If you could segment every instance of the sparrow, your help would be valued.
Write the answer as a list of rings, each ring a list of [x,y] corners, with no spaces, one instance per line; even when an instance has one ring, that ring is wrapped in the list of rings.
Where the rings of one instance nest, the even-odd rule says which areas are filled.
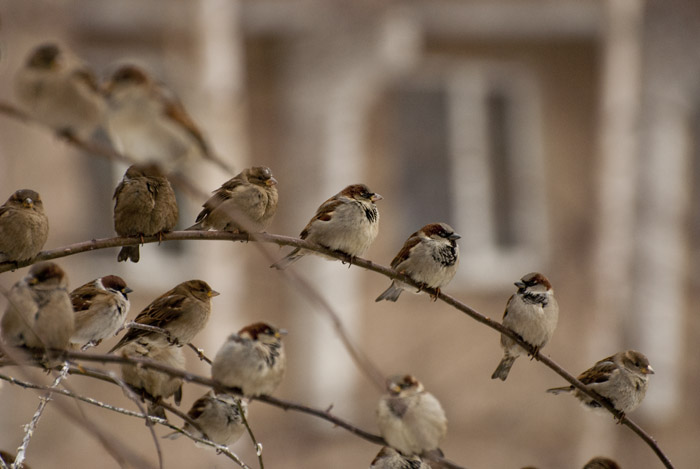
[[[129,343],[136,340],[148,342],[158,346],[176,345],[181,346],[190,342],[205,326],[209,318],[211,310],[210,298],[220,295],[202,280],[190,280],[179,284],[156,299],[137,315],[134,322],[140,324],[157,327],[163,329],[169,333],[169,338],[163,334],[134,328],[129,329],[121,339],[108,353],[111,353]]]
[[[620,466],[613,460],[608,458],[602,457],[596,457],[587,462],[583,469],[620,469]]]
[[[251,230],[256,231],[263,231],[269,226],[276,211],[278,199],[277,181],[268,167],[256,166],[246,169],[222,185],[203,205],[204,209],[197,215],[196,224],[186,230],[206,230],[210,229],[222,231],[246,232]]]
[[[77,288],[70,293],[70,297],[75,315],[75,330],[69,342],[77,346],[86,345],[98,346],[102,340],[116,334],[123,326],[130,307],[130,303],[127,295],[133,291],[122,278],[114,275],[108,275],[89,282]]]
[[[52,43],[45,43],[33,49],[24,65],[15,76],[15,93],[21,105],[33,118],[63,134],[68,134],[86,139],[102,121],[107,106],[93,72],[71,52]]]
[[[503,317],[502,324],[516,333],[526,342],[533,346],[538,350],[546,345],[552,336],[557,324],[559,309],[551,284],[545,276],[540,273],[532,272],[522,277],[520,281],[514,283],[518,288],[517,292],[511,296],[507,303]],[[501,344],[505,355],[490,378],[494,379],[498,378],[505,381],[516,358],[526,351],[507,336],[501,335]]]
[[[178,220],[178,209],[175,194],[168,180],[154,163],[144,165],[133,165],[128,168],[122,180],[115,190],[113,197],[115,202],[114,209],[114,226],[116,233],[120,236],[150,236],[170,231],[174,228]],[[118,257],[118,261],[127,261],[138,262],[140,258],[139,245],[121,247]]]
[[[371,192],[365,184],[355,184],[347,187],[337,194],[327,200],[317,209],[316,213],[299,235],[301,239],[310,241],[353,258],[360,256],[367,250],[378,234],[379,212],[374,202],[383,199],[381,195]],[[288,255],[271,266],[277,269],[282,270],[309,252],[300,248],[296,248]]]
[[[620,420],[628,413],[637,408],[641,403],[647,391],[649,374],[655,374],[646,356],[636,350],[628,350],[600,360],[592,367],[580,374],[577,379],[611,403],[620,414]],[[566,386],[548,389],[547,391],[556,394],[563,392],[573,392],[575,397],[580,400],[583,405],[592,408],[598,408],[602,406],[590,397],[572,386]]]
[[[32,259],[41,251],[48,237],[49,226],[47,217],[44,211],[43,203],[38,193],[29,189],[23,189],[15,192],[9,198],[0,208],[0,263],[7,262],[16,262]]]
[[[167,89],[163,84],[156,81],[144,70],[134,65],[123,65],[114,72],[105,86],[105,90],[108,107],[105,120],[107,132],[119,151],[140,163],[158,163],[169,172],[179,170],[188,162],[202,158],[210,159],[228,172],[230,168],[213,154],[202,134],[173,92]]]
[[[262,322],[258,322],[243,328],[237,333],[231,334],[218,351],[213,361],[211,373],[213,379],[230,388],[237,388],[244,396],[249,397],[263,395],[271,395],[281,382],[285,373],[286,363],[286,356],[281,337],[287,333],[284,329],[279,329]]]
[[[237,441],[245,431],[245,426],[238,406],[239,402],[246,417],[248,413],[246,402],[228,394],[209,391],[194,402],[187,414],[199,427],[199,429],[194,428],[189,422],[184,425],[183,429],[187,432],[201,438],[206,438],[219,445],[227,446]],[[175,439],[181,436],[181,433],[176,431],[164,436],[171,439]]]
[[[447,429],[447,421],[444,411],[439,402],[433,395],[426,391],[421,383],[411,375],[392,377],[387,383],[387,392],[380,399],[377,409],[378,424],[381,434],[389,445],[406,456],[420,454],[424,452],[436,450],[441,440],[445,437]]]
[[[430,469],[430,465],[424,462],[417,456],[405,456],[390,447],[386,446],[381,448],[381,449],[372,462],[369,469]]]
[[[34,264],[30,269],[28,275],[14,285],[8,296],[8,305],[1,322],[3,339],[8,345],[38,349],[65,350],[74,331],[74,315],[68,292],[68,280],[66,274],[57,264],[50,262]]]
[[[425,287],[436,288],[438,295],[441,287],[447,285],[452,279],[456,273],[459,262],[459,248],[456,242],[461,236],[445,223],[435,223],[426,225],[409,237],[391,263],[391,267]],[[404,289],[412,289],[412,287],[395,279],[388,288],[375,301],[387,300],[395,303]]]
[[[162,400],[174,396],[175,403],[179,406],[182,396],[182,379],[162,372],[132,364],[121,364],[122,379],[128,385],[144,400],[149,400],[148,414],[165,419],[164,409],[157,404]],[[120,354],[126,358],[143,358],[152,360],[174,368],[184,369],[185,363],[184,353],[181,347],[156,345],[146,340],[139,339],[125,345]]]

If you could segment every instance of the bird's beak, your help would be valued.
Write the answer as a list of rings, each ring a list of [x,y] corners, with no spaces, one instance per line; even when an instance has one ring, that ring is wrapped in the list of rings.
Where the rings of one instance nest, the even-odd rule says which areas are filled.
[[[277,338],[281,338],[283,336],[287,335],[288,331],[284,329],[280,329],[275,333],[275,337]]]
[[[516,282],[513,284],[520,289],[525,288],[526,286],[526,284],[520,281]]]
[[[27,208],[33,208],[34,204],[34,203],[33,199],[29,198],[26,198],[23,202],[23,206]]]
[[[220,295],[220,293],[216,291],[212,290],[208,292],[208,297],[214,297]]]
[[[380,194],[374,193],[370,198],[371,201],[374,202],[380,200],[384,199],[383,198]]]
[[[271,177],[265,182],[266,186],[273,186],[278,184],[278,181],[273,177]]]
[[[30,281],[28,282],[32,285],[36,285],[38,283],[38,279],[36,277],[32,277]]]
[[[641,370],[643,374],[647,375],[648,374],[655,374],[655,372],[651,366],[646,366],[648,367],[644,368]]]
[[[122,293],[127,294],[133,292],[133,290],[127,286],[128,287],[126,287],[122,289]]]
[[[447,238],[450,240],[456,240],[461,238],[461,235],[457,234],[458,233],[453,233]]]

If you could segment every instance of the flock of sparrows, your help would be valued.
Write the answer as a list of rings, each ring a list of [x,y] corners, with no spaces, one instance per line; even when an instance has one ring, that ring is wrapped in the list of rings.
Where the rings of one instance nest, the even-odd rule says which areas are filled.
[[[178,221],[178,206],[167,175],[196,152],[205,158],[210,149],[178,101],[142,70],[129,64],[118,69],[104,88],[100,88],[86,67],[72,55],[51,44],[36,48],[17,77],[17,96],[30,114],[60,132],[86,135],[103,122],[119,148],[138,162],[129,167],[114,193],[114,228],[119,236],[139,237],[159,235],[172,230]],[[2,338],[8,346],[47,350],[45,364],[53,365],[51,351],[96,345],[122,330],[129,308],[130,289],[122,278],[112,275],[98,278],[69,293],[67,275],[56,263],[44,262],[32,265],[27,276],[12,286],[2,321]],[[242,416],[247,415],[247,398],[272,394],[284,378],[286,360],[282,337],[287,332],[260,321],[230,335],[218,351],[211,366],[212,378],[231,390],[227,393],[210,391],[196,401],[187,414],[197,427],[187,423],[184,429],[226,446],[243,434]],[[183,282],[155,299],[135,317],[134,324],[111,350],[127,357],[146,358],[177,368],[184,368],[183,348],[205,327],[211,312],[211,299],[219,294],[201,279]],[[438,400],[411,374],[391,378],[377,408],[378,427],[389,447],[383,448],[371,464],[372,469],[426,468],[420,456],[437,451],[447,431],[447,418]],[[268,167],[256,166],[244,170],[215,190],[189,230],[219,230],[239,232],[261,232],[269,226],[278,205],[277,181]],[[383,198],[363,184],[352,184],[322,203],[301,233],[300,238],[353,258],[363,255],[378,235],[379,212],[375,203]],[[420,286],[419,290],[397,279],[375,300],[397,301],[403,289],[418,293],[428,287],[438,294],[455,276],[459,263],[458,234],[446,223],[430,223],[409,236],[390,266]],[[517,290],[509,299],[501,322],[537,350],[545,346],[556,329],[559,308],[549,279],[534,271],[515,283]],[[26,189],[16,191],[0,208],[0,262],[16,263],[33,259],[43,247],[48,235],[48,222],[39,193]],[[642,402],[652,369],[645,355],[629,349],[604,359],[580,375],[579,380],[611,403],[622,415],[633,410]],[[173,396],[178,405],[182,394],[182,379],[128,363],[122,366],[122,379],[148,401],[151,414],[166,417],[158,403]],[[529,353],[508,336],[500,336],[504,355],[491,378],[505,380],[517,356]],[[554,393],[571,392],[587,407],[601,407],[595,400],[572,386],[547,390]],[[283,269],[310,252],[298,247],[270,267]],[[121,247],[117,260],[139,262],[139,245]]]

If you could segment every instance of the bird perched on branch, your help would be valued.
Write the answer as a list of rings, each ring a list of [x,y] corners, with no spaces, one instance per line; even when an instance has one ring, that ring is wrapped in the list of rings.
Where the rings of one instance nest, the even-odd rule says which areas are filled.
[[[268,167],[256,166],[246,169],[222,185],[203,205],[204,209],[198,214],[195,225],[191,226],[188,230],[212,230],[241,232],[254,231],[263,231],[269,226],[276,211],[278,199],[278,195],[276,187],[277,181]]]
[[[115,190],[113,197],[115,201],[114,210],[114,228],[119,236],[150,236],[170,231],[174,228],[178,220],[178,208],[175,194],[167,178],[154,163],[143,165],[133,165],[128,168],[122,180]],[[140,258],[139,245],[122,246],[118,256],[118,261],[127,261],[138,262]]]
[[[133,322],[162,329],[168,334],[134,328],[129,329],[122,338],[108,353],[112,352],[135,340],[143,341],[163,347],[170,345],[182,346],[190,342],[205,326],[209,318],[211,310],[210,298],[220,295],[202,280],[190,280],[179,284],[156,299],[137,315]]]
[[[247,418],[247,403],[243,400],[225,393],[216,393],[212,389],[194,402],[187,414],[200,428],[195,428],[188,422],[182,427],[185,431],[201,438],[207,438],[214,443],[225,446],[229,445],[237,441],[245,431],[245,426],[239,408],[239,404]],[[182,435],[178,432],[172,432],[164,437],[175,439]]]
[[[337,194],[325,201],[317,210],[315,215],[301,232],[300,238],[320,245],[326,248],[346,255],[352,258],[360,256],[367,250],[378,234],[379,212],[374,202],[382,199],[381,195],[371,192],[365,184],[355,184],[347,187]],[[277,269],[282,270],[309,252],[300,248],[296,248],[288,255],[271,266]]]
[[[108,275],[89,282],[77,288],[70,293],[70,297],[75,313],[75,330],[71,338],[71,343],[77,345],[99,345],[103,339],[113,336],[123,326],[130,307],[130,303],[127,295],[132,291],[121,277],[113,275]]]
[[[49,228],[48,218],[44,211],[43,203],[38,193],[29,189],[23,189],[15,192],[9,198],[0,208],[0,263],[7,262],[18,262],[34,258],[41,250],[47,240]]]
[[[551,284],[545,276],[540,273],[532,272],[522,277],[520,281],[515,283],[519,290],[509,298],[503,317],[502,324],[516,333],[526,342],[538,350],[545,346],[552,336],[557,325],[559,309]],[[516,358],[527,352],[510,337],[501,335],[501,344],[505,355],[490,378],[494,379],[498,378],[505,381]]]
[[[182,170],[187,163],[203,159],[208,159],[218,165],[227,172],[231,172],[229,166],[214,155],[201,132],[174,93],[155,80],[143,69],[134,65],[123,65],[114,72],[105,86],[108,105],[106,116],[106,127],[110,137],[120,151],[140,163],[158,163],[168,172]]]
[[[417,456],[405,456],[389,446],[383,446],[372,462],[369,469],[430,469],[430,467],[427,463],[423,462],[421,458]]]
[[[633,350],[628,350],[600,360],[592,367],[580,374],[577,379],[590,389],[609,401],[616,410],[621,413],[620,420],[626,414],[636,409],[641,403],[647,391],[649,374],[655,374],[647,357],[640,352]],[[562,392],[573,392],[575,397],[585,406],[593,409],[603,407],[599,403],[589,396],[572,386],[550,388],[546,391],[557,395]]]
[[[410,375],[392,377],[387,383],[387,393],[382,396],[377,407],[378,426],[381,434],[390,446],[406,456],[419,455],[425,452],[437,450],[440,442],[445,437],[447,430],[447,420],[444,412],[438,400],[430,393],[426,391],[421,383],[414,377]]]
[[[212,378],[228,387],[239,389],[243,396],[247,397],[272,394],[284,377],[286,365],[286,357],[284,348],[281,338],[286,334],[285,330],[276,328],[263,322],[259,322],[242,328],[238,333],[231,334],[218,351],[213,361],[212,368]]]
[[[63,134],[70,134],[83,139],[88,137],[103,120],[106,104],[96,79],[92,71],[70,51],[53,43],[47,43],[36,47],[30,54],[26,62],[15,77],[15,93],[22,107],[35,119]]]
[[[179,405],[181,401],[183,380],[167,373],[136,365],[126,363],[121,365],[122,380],[127,384],[144,400],[149,399],[148,414],[166,419],[165,411],[158,403],[174,395],[175,404]],[[173,368],[184,369],[185,363],[184,353],[181,347],[157,345],[146,340],[138,339],[126,344],[120,352],[122,356],[126,358],[149,359]]]
[[[8,345],[29,348],[62,350],[66,349],[74,330],[74,313],[68,293],[68,280],[64,271],[57,264],[50,262],[42,262],[32,266],[26,276],[12,287],[8,296],[8,305],[1,322],[3,339]]]
[[[391,263],[391,267],[410,278],[424,287],[435,288],[439,294],[440,288],[448,284],[456,273],[459,262],[459,248],[456,242],[460,237],[447,223],[434,223],[426,225],[409,237]],[[397,280],[393,280],[390,287],[379,296],[375,301],[386,300],[396,302],[403,290],[413,290],[411,286]]]

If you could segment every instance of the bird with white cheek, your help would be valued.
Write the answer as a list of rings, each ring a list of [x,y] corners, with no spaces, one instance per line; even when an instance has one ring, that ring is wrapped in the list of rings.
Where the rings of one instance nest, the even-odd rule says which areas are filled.
[[[1,321],[2,337],[7,345],[39,349],[48,349],[65,350],[73,333],[74,327],[74,313],[68,293],[68,280],[66,274],[57,264],[50,262],[42,262],[32,266],[27,276],[14,285],[8,294],[8,305]]]
[[[120,152],[140,163],[159,163],[168,173],[183,169],[186,164],[203,159],[209,159],[227,172],[231,169],[213,154],[202,133],[173,92],[155,80],[143,69],[134,65],[125,65],[118,68],[105,86],[108,105],[106,116],[106,128],[110,137]]]
[[[347,187],[337,194],[327,200],[318,208],[316,213],[300,234],[300,238],[320,245],[326,248],[346,255],[352,258],[360,256],[368,249],[378,234],[379,212],[374,202],[382,199],[381,195],[371,192],[365,184],[355,184]],[[282,270],[309,252],[300,248],[296,248],[288,255],[271,266],[277,269]]]
[[[648,386],[649,375],[654,373],[647,357],[640,352],[633,350],[628,350],[600,360],[593,366],[579,375],[577,379],[589,388],[610,402],[620,414],[620,420],[628,413],[636,409],[641,403],[645,396]],[[602,406],[588,395],[571,386],[567,386],[548,389],[547,392],[558,394],[562,392],[573,392],[574,396],[585,406],[592,409],[598,409]]]
[[[34,119],[47,125],[62,134],[71,135],[85,139],[101,124],[106,108],[106,103],[93,72],[71,52],[52,43],[46,43],[35,48],[24,65],[15,76],[15,93],[21,105]]]
[[[434,223],[426,225],[409,237],[391,263],[391,267],[399,272],[408,276],[423,287],[435,288],[439,294],[440,288],[448,284],[455,276],[459,262],[459,248],[456,242],[460,237],[447,223]],[[413,291],[413,287],[394,279],[389,288],[380,295],[375,301],[386,300],[396,302],[403,290]]]
[[[532,272],[522,277],[520,281],[515,283],[519,290],[509,298],[503,317],[502,324],[516,333],[526,342],[539,350],[551,339],[558,321],[559,308],[551,285],[547,278],[540,273]],[[505,355],[490,378],[494,379],[498,378],[505,381],[516,359],[527,352],[510,337],[501,335],[501,344]]]
[[[369,469],[430,469],[430,467],[427,463],[423,462],[421,458],[415,455],[411,456],[405,456],[389,446],[383,446],[372,462]]]
[[[213,361],[211,373],[213,379],[230,388],[237,388],[243,396],[250,397],[262,395],[271,395],[281,382],[284,376],[286,367],[286,356],[282,340],[282,336],[286,334],[285,330],[276,328],[263,322],[259,322],[242,328],[238,333],[231,334],[224,343],[217,353]]]
[[[411,375],[392,377],[387,384],[387,393],[382,396],[377,407],[378,426],[381,434],[389,445],[406,456],[417,455],[438,449],[440,441],[445,437],[447,430],[447,421],[444,411],[439,402],[432,394],[426,391],[421,383]]]
[[[89,282],[77,288],[70,293],[70,297],[75,313],[75,330],[70,341],[76,346],[98,346],[103,339],[113,336],[123,326],[130,307],[130,303],[127,295],[133,291],[120,276],[108,275]]]
[[[228,394],[209,391],[194,402],[187,415],[199,426],[199,430],[188,422],[182,427],[185,431],[201,438],[206,438],[217,444],[225,446],[235,443],[241,437],[245,430],[245,426],[239,408],[239,404],[246,417],[248,413],[246,401]],[[165,436],[171,439],[175,439],[182,435],[178,432],[174,432]]]
[[[203,209],[196,218],[196,223],[186,230],[210,230],[242,232],[253,231],[263,231],[269,226],[276,211],[278,199],[277,181],[268,167],[257,166],[246,169],[225,183],[215,191],[213,196],[206,201]]]
[[[16,262],[32,259],[40,252],[47,240],[49,229],[48,218],[44,211],[43,203],[38,193],[29,189],[23,189],[15,192],[9,198],[0,208],[0,263],[7,262]]]

